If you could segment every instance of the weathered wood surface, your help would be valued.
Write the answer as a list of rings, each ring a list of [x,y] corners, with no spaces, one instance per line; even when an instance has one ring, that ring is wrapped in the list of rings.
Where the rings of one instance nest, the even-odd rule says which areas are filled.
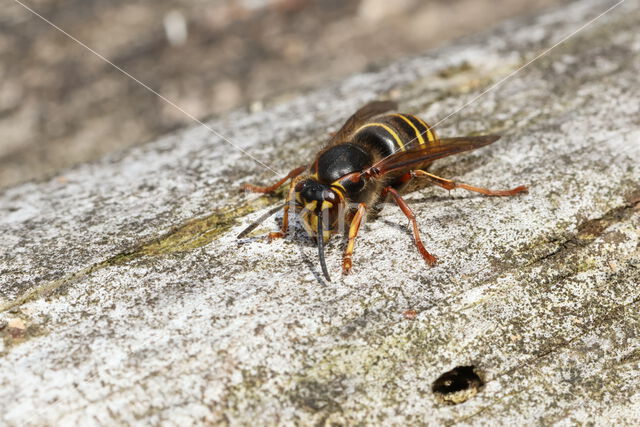
[[[640,4],[629,0],[438,127],[442,136],[488,131],[505,135],[500,141],[475,153],[439,161],[433,171],[477,185],[505,187],[527,183],[532,191],[523,197],[496,199],[427,187],[407,196],[418,217],[428,247],[442,262],[428,269],[414,249],[405,218],[394,205],[365,225],[355,253],[353,274],[330,283],[321,282],[314,245],[299,230],[293,237],[270,244],[260,239],[238,242],[234,235],[276,199],[259,199],[236,191],[245,182],[268,182],[274,176],[200,127],[69,171],[50,182],[20,185],[0,194],[0,335],[0,420],[8,425],[152,423],[415,423],[640,422],[640,313],[640,208]],[[402,108],[435,123],[610,6],[610,1],[582,0],[538,17],[506,23],[495,31],[424,56],[410,59],[260,112],[231,114],[209,124],[279,172],[295,167],[308,158],[345,117],[369,99],[389,96],[401,102]],[[458,365],[475,365],[487,383],[474,398],[453,407],[438,404],[430,385],[442,373]],[[334,238],[327,250],[329,268],[337,280],[343,242]],[[418,312],[413,321],[402,314],[408,309]],[[269,220],[261,230],[275,229],[277,221]]]

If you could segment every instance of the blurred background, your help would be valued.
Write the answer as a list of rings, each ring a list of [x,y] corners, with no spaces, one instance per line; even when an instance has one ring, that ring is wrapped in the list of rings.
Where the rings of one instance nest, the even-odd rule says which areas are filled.
[[[353,73],[374,69],[403,56],[420,53],[464,36],[488,29],[504,18],[532,13],[561,1],[557,0],[139,0],[19,0],[201,120],[234,108],[258,109],[266,102],[275,103]],[[0,188],[55,175],[60,169],[147,141],[193,121],[22,7],[16,0],[4,0],[0,14]]]

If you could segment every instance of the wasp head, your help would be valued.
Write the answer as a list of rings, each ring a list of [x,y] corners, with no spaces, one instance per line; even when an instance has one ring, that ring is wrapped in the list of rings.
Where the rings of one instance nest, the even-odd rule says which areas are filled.
[[[310,236],[318,238],[320,228],[324,242],[328,240],[332,232],[336,231],[339,221],[339,215],[342,198],[340,192],[328,185],[319,182],[312,178],[308,178],[297,183],[295,187],[295,196],[298,206],[302,208],[299,213],[304,228]]]
[[[298,214],[305,229],[310,236],[316,238],[320,260],[323,272],[328,281],[330,279],[326,266],[324,256],[324,242],[330,238],[332,232],[337,230],[343,205],[344,198],[340,190],[319,182],[316,179],[308,178],[297,183],[295,187],[295,197],[296,203],[300,210]]]

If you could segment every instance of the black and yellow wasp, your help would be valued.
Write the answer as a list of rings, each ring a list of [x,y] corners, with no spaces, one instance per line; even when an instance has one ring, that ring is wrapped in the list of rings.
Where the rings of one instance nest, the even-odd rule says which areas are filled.
[[[423,170],[434,160],[481,147],[492,143],[500,137],[492,135],[438,139],[434,130],[421,119],[411,114],[388,113],[397,109],[397,104],[390,101],[372,101],[353,114],[317,155],[311,164],[294,169],[285,177],[273,185],[266,187],[244,185],[251,192],[272,193],[291,179],[290,187],[285,203],[269,211],[239,234],[238,238],[244,237],[271,215],[284,208],[284,214],[281,231],[268,234],[270,239],[283,237],[288,230],[290,207],[294,208],[308,234],[316,238],[322,271],[326,279],[330,280],[324,257],[324,244],[332,233],[343,231],[341,225],[348,224],[348,243],[344,254],[342,267],[345,274],[351,270],[355,239],[367,211],[391,196],[411,223],[416,246],[428,264],[433,265],[438,260],[427,251],[422,242],[415,216],[400,194],[410,180],[416,178],[425,179],[448,190],[461,188],[490,196],[512,196],[528,190],[524,185],[510,190],[497,191],[473,186],[439,177]]]

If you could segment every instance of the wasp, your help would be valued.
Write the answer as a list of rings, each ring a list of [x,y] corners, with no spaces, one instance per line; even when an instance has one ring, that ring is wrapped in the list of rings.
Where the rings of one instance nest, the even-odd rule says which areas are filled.
[[[390,101],[372,101],[354,113],[332,137],[328,143],[316,156],[311,164],[295,168],[273,185],[263,187],[247,184],[245,190],[260,193],[272,193],[290,181],[290,187],[284,204],[272,209],[240,233],[237,238],[243,238],[270,216],[283,208],[283,217],[281,229],[268,235],[269,240],[284,237],[288,231],[290,211],[293,207],[308,235],[316,240],[321,268],[325,278],[330,281],[324,254],[324,245],[332,234],[348,230],[348,239],[342,262],[343,275],[351,271],[355,241],[364,218],[368,211],[392,198],[411,223],[415,245],[423,258],[430,265],[434,265],[438,259],[428,252],[422,241],[415,215],[401,195],[410,180],[423,179],[448,190],[460,188],[489,196],[513,196],[528,190],[524,185],[508,190],[491,190],[443,178],[425,171],[434,160],[486,146],[498,140],[501,136],[491,135],[446,138],[438,138],[434,129],[418,117],[411,114],[390,112],[397,110],[397,103]]]

